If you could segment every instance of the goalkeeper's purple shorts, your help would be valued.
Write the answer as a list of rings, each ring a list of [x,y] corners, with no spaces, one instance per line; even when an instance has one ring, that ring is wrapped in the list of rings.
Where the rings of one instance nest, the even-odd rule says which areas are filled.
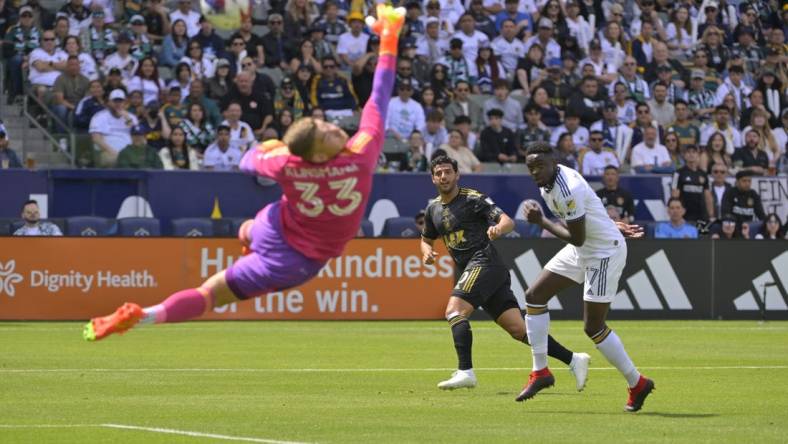
[[[229,287],[239,299],[253,298],[270,292],[282,290],[303,284],[318,274],[326,262],[308,258],[296,250],[286,242],[281,228],[280,205],[278,201],[268,205],[259,212],[255,218],[249,233],[251,253],[238,259],[226,271],[225,277]]]

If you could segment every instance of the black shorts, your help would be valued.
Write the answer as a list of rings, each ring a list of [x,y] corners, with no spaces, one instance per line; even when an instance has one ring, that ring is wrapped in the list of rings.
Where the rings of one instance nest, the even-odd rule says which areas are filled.
[[[521,309],[511,289],[511,280],[509,272],[503,267],[469,264],[460,276],[451,294],[464,300],[469,303],[475,308],[481,307],[495,320],[508,309],[512,308]]]

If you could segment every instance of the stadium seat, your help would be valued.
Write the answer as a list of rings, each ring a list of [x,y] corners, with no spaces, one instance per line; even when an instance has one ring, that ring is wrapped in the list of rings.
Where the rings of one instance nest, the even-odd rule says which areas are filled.
[[[161,232],[160,221],[156,218],[138,218],[126,218],[118,219],[118,236],[132,236],[136,237],[155,236],[160,236]]]
[[[751,221],[746,223],[749,225],[749,237],[750,239],[754,239],[756,234],[761,230],[763,223],[762,221]]]
[[[208,218],[181,218],[172,220],[172,233],[174,236],[187,237],[199,237],[214,236],[214,228],[213,221]]]
[[[6,236],[12,234],[11,232],[10,234],[10,221],[6,220],[0,220],[0,236]]]
[[[374,227],[371,221],[365,219],[361,221],[361,228],[363,232],[363,237],[368,238],[374,237]]]
[[[515,220],[515,226],[513,230],[504,237],[507,238],[539,238],[541,233],[541,229],[538,225],[531,224],[526,221],[522,220]]]
[[[412,217],[392,217],[394,218],[389,218],[385,221],[382,233],[382,237],[397,238],[414,238],[419,237],[420,232]]]
[[[658,222],[654,221],[634,221],[634,224],[640,225],[644,228],[645,238],[650,239],[654,239],[655,229]]]
[[[219,237],[233,237],[232,232],[232,219],[223,218],[221,219],[214,219],[212,220],[214,236]]]
[[[237,237],[241,226],[246,220],[253,219],[253,217],[243,217],[241,218],[232,218],[231,221],[231,226],[230,236],[233,237]]]
[[[111,220],[103,217],[91,216],[78,216],[69,218],[68,219],[66,235],[71,236],[106,236],[110,235],[110,229],[113,225]]]

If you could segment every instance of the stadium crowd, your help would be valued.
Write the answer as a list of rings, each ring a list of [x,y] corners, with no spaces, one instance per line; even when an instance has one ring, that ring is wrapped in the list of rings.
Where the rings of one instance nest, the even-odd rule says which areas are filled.
[[[416,0],[401,3],[407,10],[406,27],[401,36],[396,81],[386,123],[387,138],[379,169],[424,172],[434,153],[445,153],[458,161],[461,172],[506,171],[523,164],[526,144],[545,140],[556,146],[562,163],[590,176],[604,176],[605,188],[599,191],[614,217],[631,218],[632,212],[616,188],[618,172],[674,175],[673,200],[668,204],[672,228],[663,232],[685,237],[680,220],[734,219],[738,236],[744,220],[769,220],[749,186],[751,176],[788,174],[788,93],[788,54],[785,40],[788,6],[776,1],[570,0]],[[281,137],[294,121],[305,116],[333,120],[352,131],[370,93],[379,39],[367,30],[363,18],[375,10],[361,0],[274,0],[251,3],[255,13],[243,17],[236,32],[219,32],[192,0],[72,0],[51,11],[35,0],[0,0],[0,27],[9,101],[20,101],[28,91],[60,118],[49,123],[56,134],[65,125],[89,137],[94,149],[79,165],[95,167],[234,170],[243,152],[257,141]],[[17,165],[4,143],[0,147],[4,165]]]

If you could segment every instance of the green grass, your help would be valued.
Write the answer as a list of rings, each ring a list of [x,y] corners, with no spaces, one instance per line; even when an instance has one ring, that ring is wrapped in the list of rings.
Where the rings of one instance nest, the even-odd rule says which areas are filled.
[[[788,435],[788,323],[784,322],[612,322],[636,364],[656,382],[657,389],[637,415],[622,412],[626,394],[624,382],[584,336],[580,322],[553,322],[552,334],[570,348],[592,354],[592,369],[587,390],[576,393],[573,379],[560,363],[551,361],[557,385],[522,405],[514,402],[530,367],[530,351],[490,322],[473,322],[475,364],[480,385],[475,389],[441,393],[435,383],[449,376],[456,362],[448,326],[437,322],[208,322],[146,327],[93,344],[81,340],[81,325],[74,323],[0,323],[0,442],[212,442],[209,438],[100,427],[11,428],[7,426],[119,424],[274,440],[328,443],[479,442],[785,442]]]

